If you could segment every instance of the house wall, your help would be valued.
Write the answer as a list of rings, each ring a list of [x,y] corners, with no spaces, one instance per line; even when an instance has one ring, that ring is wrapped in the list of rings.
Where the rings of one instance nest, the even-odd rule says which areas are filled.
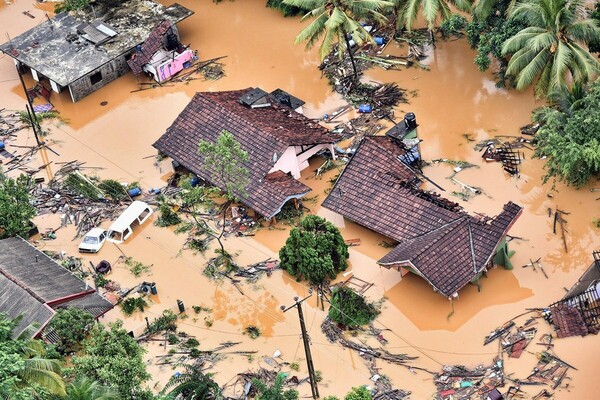
[[[308,149],[304,146],[304,152],[301,146],[289,146],[286,150],[279,158],[273,167],[269,172],[280,170],[286,173],[291,173],[294,178],[297,179],[301,177],[301,171],[309,167],[308,159],[315,154],[323,149],[328,149],[335,159],[333,144],[319,144]]]
[[[126,62],[126,54],[123,54],[114,60],[106,64],[75,81],[68,86],[73,101],[75,102],[81,99],[109,83],[128,72],[129,68]],[[98,71],[100,73],[101,78],[98,82],[92,83],[92,79],[97,76]]]

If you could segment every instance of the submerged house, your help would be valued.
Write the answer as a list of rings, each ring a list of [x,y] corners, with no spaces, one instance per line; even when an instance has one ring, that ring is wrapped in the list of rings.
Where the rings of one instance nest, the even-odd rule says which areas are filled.
[[[176,3],[172,6],[166,7],[151,0],[129,0],[113,5],[98,1],[83,10],[69,13],[63,12],[1,45],[0,51],[13,58],[16,65],[20,67],[24,66],[30,69],[33,79],[37,81],[48,79],[52,90],[58,93],[65,89],[69,91],[72,101],[76,102],[121,76],[129,71],[127,60],[136,50],[165,19],[173,24],[169,32],[178,36],[175,24],[192,15],[192,11]]]
[[[211,181],[211,176],[203,166],[204,159],[198,152],[198,145],[201,140],[214,142],[223,130],[231,132],[237,141],[248,154],[249,161],[244,165],[248,172],[249,181],[244,194],[237,194],[242,203],[251,208],[266,219],[272,219],[289,200],[301,198],[311,189],[296,179],[300,177],[300,172],[308,166],[308,158],[324,150],[329,152],[335,157],[333,144],[339,140],[339,136],[330,133],[323,127],[295,111],[289,106],[278,101],[276,97],[260,89],[249,88],[235,91],[197,93],[186,107],[167,130],[153,145],[160,152],[170,157],[175,162],[205,181],[218,187],[219,183]]]
[[[559,338],[574,336],[585,336],[589,334],[598,334],[600,331],[600,250],[593,252],[593,262],[580,278],[566,294],[562,299],[550,305],[544,314],[545,318],[552,324]]]
[[[0,240],[0,313],[5,313],[10,319],[21,318],[13,332],[13,336],[17,337],[24,333],[31,337],[46,336],[46,332],[42,333],[55,314],[58,309],[71,307],[83,309],[98,318],[114,307],[114,305],[98,294],[95,289],[58,264],[21,237]]]
[[[457,204],[419,187],[421,182],[417,174],[403,161],[407,150],[383,135],[364,138],[322,205],[350,220],[395,240],[398,244],[392,251],[379,260],[379,264],[387,268],[396,268],[403,273],[412,272],[424,278],[436,291],[449,298],[455,297],[460,289],[493,266],[493,258],[503,238],[522,212],[522,208],[511,202],[507,203],[500,214],[492,218],[482,218],[469,215]]]

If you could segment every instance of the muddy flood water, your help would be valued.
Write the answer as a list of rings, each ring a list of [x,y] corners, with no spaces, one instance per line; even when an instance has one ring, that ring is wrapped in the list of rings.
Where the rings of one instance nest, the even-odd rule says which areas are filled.
[[[524,212],[509,234],[523,239],[511,241],[515,270],[493,269],[478,287],[472,285],[461,290],[452,310],[451,303],[418,277],[380,268],[375,262],[390,250],[379,245],[387,238],[338,217],[320,207],[335,170],[318,179],[313,172],[323,161],[315,157],[301,179],[314,190],[308,196],[317,196],[317,203],[307,203],[312,212],[343,224],[342,233],[346,239],[361,238],[361,245],[350,249],[349,272],[375,285],[365,293],[370,300],[386,299],[374,327],[384,330],[387,351],[419,357],[410,364],[438,372],[444,364],[489,365],[497,352],[496,342],[483,347],[483,338],[497,327],[529,308],[546,306],[560,298],[590,264],[592,250],[600,248],[599,232],[591,220],[600,216],[598,193],[541,183],[544,162],[533,158],[527,149],[519,178],[508,176],[497,163],[485,163],[473,145],[495,135],[519,135],[518,127],[527,123],[536,103],[531,92],[497,90],[491,74],[481,74],[472,63],[473,53],[464,39],[437,43],[429,61],[429,70],[414,68],[398,71],[372,70],[365,72],[364,81],[394,82],[411,93],[410,104],[401,104],[395,113],[397,119],[409,111],[416,113],[424,160],[464,160],[477,166],[459,172],[455,178],[484,192],[466,202],[454,197],[467,211],[497,215],[508,200],[524,206]],[[269,91],[281,88],[306,101],[305,114],[317,118],[344,104],[320,75],[316,53],[292,44],[302,25],[298,19],[286,19],[264,6],[264,0],[241,0],[216,4],[209,0],[183,0],[179,2],[196,13],[180,25],[181,39],[199,52],[200,60],[224,56],[226,77],[216,81],[193,80],[189,83],[131,93],[138,88],[132,72],[74,104],[67,93],[52,96],[52,102],[66,123],[48,122],[45,126],[49,133],[45,140],[58,155],[43,149],[28,161],[27,168],[51,164],[36,175],[50,178],[63,161],[86,161],[84,173],[126,182],[138,181],[144,189],[163,186],[172,170],[168,160],[157,163],[152,143],[159,138],[197,91],[218,91],[258,86]],[[185,238],[149,222],[119,249],[108,243],[98,255],[83,256],[85,264],[106,259],[116,266],[110,278],[129,288],[143,280],[156,282],[158,290],[146,313],[125,317],[118,306],[102,318],[103,323],[123,318],[126,328],[140,333],[145,325],[144,316],[153,319],[166,309],[176,310],[176,300],[182,300],[187,308],[186,317],[179,322],[180,329],[198,338],[202,350],[214,348],[224,341],[240,342],[209,370],[221,385],[234,383],[236,373],[260,367],[271,368],[262,358],[281,350],[280,370],[289,373],[291,361],[300,363],[299,378],[307,375],[296,313],[281,313],[280,305],[291,305],[293,296],[305,296],[309,288],[280,270],[252,285],[241,284],[243,295],[229,281],[213,282],[201,274],[207,258],[181,250]],[[357,353],[329,343],[319,328],[326,314],[317,307],[314,295],[303,308],[310,335],[315,368],[321,372],[320,395],[343,395],[353,386],[372,383],[369,371]],[[600,335],[556,340],[554,353],[578,369],[569,373],[568,386],[556,390],[556,399],[596,399]],[[241,266],[275,257],[288,236],[289,226],[282,223],[261,230],[253,237],[228,237],[224,244]],[[51,6],[18,0],[10,4],[0,3],[0,26],[11,38],[43,21]],[[411,391],[413,399],[431,399],[435,388],[430,374],[379,361],[377,365],[396,387]],[[25,99],[11,58],[0,55],[0,109],[23,110]],[[150,386],[159,391],[177,368],[158,363],[168,351],[160,342],[146,343],[148,367],[153,376]],[[506,373],[519,378],[528,376],[542,347],[531,344],[521,358],[506,360]],[[78,254],[74,226],[59,229],[56,240],[39,242],[39,248]],[[461,189],[449,179],[453,166],[440,161],[425,168],[425,174],[449,193]],[[567,253],[559,234],[554,236],[547,209],[567,210]],[[118,259],[121,252],[151,266],[149,274],[135,278]],[[33,133],[24,130],[7,142],[7,149],[19,154],[24,146],[35,144]],[[58,214],[37,217],[40,230],[59,226]],[[540,257],[550,279],[522,265]],[[242,333],[247,325],[257,325],[263,334],[254,340]],[[379,344],[373,337],[363,335],[356,339],[377,348]],[[401,55],[406,50],[390,44],[384,52]],[[307,383],[298,386],[302,396],[311,394]],[[545,321],[539,320],[539,332],[551,332]],[[193,304],[211,309],[195,314]],[[530,394],[539,393],[539,387],[523,387]],[[237,351],[255,351],[252,357],[233,353]],[[22,14],[28,10],[35,18]]]

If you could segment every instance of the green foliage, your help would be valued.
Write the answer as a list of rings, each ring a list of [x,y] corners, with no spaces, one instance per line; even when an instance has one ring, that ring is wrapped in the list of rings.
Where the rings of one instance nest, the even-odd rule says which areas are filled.
[[[350,327],[355,327],[368,324],[375,319],[380,312],[375,305],[366,301],[364,297],[360,295],[351,289],[344,286],[334,289],[331,299],[331,304],[328,315],[334,321]]]
[[[336,396],[330,395],[332,396],[327,396],[322,399],[324,400],[338,400],[340,399]]]
[[[299,363],[295,362],[291,362],[293,363],[290,363],[290,369],[294,371],[299,371]]]
[[[590,86],[589,92],[573,107],[565,112],[553,108],[545,107],[536,111],[533,116],[534,120],[543,124],[535,137],[536,150],[534,154],[538,157],[547,157],[544,182],[551,178],[555,178],[575,187],[582,187],[591,179],[600,175],[600,81]]]
[[[46,111],[44,112],[35,112],[35,118],[38,126],[42,121],[47,120],[57,119],[61,120],[58,111]],[[23,111],[18,111],[20,121],[28,127],[32,127],[32,120],[29,114],[26,110],[21,110]]]
[[[167,337],[168,342],[171,346],[172,345],[176,344],[180,342],[180,340],[177,335],[176,335],[173,333],[169,333]]]
[[[292,229],[284,247],[280,250],[279,255],[282,267],[286,269],[290,274],[296,276],[299,280],[304,278],[314,285],[322,284],[327,277],[334,279],[338,272],[346,269],[346,261],[349,257],[348,248],[338,229],[334,225],[322,218],[315,215],[309,215],[304,218],[297,227]]]
[[[515,5],[509,12],[510,17],[522,18],[527,27],[505,41],[502,47],[502,54],[511,56],[505,73],[514,78],[516,88],[521,90],[535,83],[536,97],[542,97],[560,86],[567,86],[572,82],[586,83],[596,76],[600,70],[600,61],[589,53],[587,44],[600,38],[600,27],[588,18],[584,0],[524,0]]]
[[[71,191],[79,195],[92,199],[98,199],[103,196],[103,194],[100,189],[96,186],[88,179],[82,175],[77,172],[68,175],[64,182],[64,186]]]
[[[61,3],[56,3],[54,7],[54,12],[56,13],[72,11],[80,10],[84,8],[89,4],[89,0],[65,0]]]
[[[372,396],[368,389],[364,386],[360,386],[362,387],[353,387],[349,393],[344,397],[344,400],[372,400]]]
[[[83,341],[81,352],[72,359],[75,376],[88,378],[117,391],[120,398],[127,399],[135,397],[140,390],[141,385],[150,378],[148,374],[142,357],[145,351],[122,327],[122,321],[108,324],[108,328],[100,324],[94,325],[87,339]]]
[[[188,338],[183,344],[184,347],[189,348],[194,348],[198,347],[200,343],[199,342],[197,339],[193,338]]]
[[[257,393],[255,400],[299,400],[299,395],[298,391],[291,389],[284,390],[284,386],[286,378],[285,374],[280,373],[276,376],[275,380],[271,386],[267,386],[266,384],[261,381],[257,379],[253,379],[253,383],[257,388]]]
[[[412,30],[413,25],[417,19],[420,10],[429,30],[433,30],[435,24],[437,20],[446,20],[452,17],[452,11],[451,7],[459,11],[466,12],[470,11],[474,0],[393,0],[394,6],[397,16],[397,27]]]
[[[132,315],[137,309],[142,313],[148,304],[143,297],[130,297],[120,303],[121,308],[124,314],[128,316]]]
[[[60,364],[58,360],[48,358],[45,344],[38,340],[31,340],[18,338],[13,339],[11,334],[17,322],[9,320],[4,314],[0,314],[0,398],[4,399],[27,400],[46,394],[52,394],[60,396],[65,396],[65,385],[61,375]]]
[[[498,86],[502,87],[506,85],[506,68],[508,64],[508,60],[502,53],[502,46],[505,41],[515,35],[526,26],[521,18],[507,18],[506,14],[508,8],[513,0],[502,0],[493,2],[494,7],[484,17],[476,9],[473,13],[471,21],[466,25],[467,38],[472,48],[477,48],[477,54],[474,61],[480,71],[486,71],[491,65],[491,56],[496,60],[498,69],[496,73],[498,80]]]
[[[30,219],[36,215],[36,209],[31,203],[29,192],[33,185],[31,178],[23,174],[15,179],[7,177],[0,171],[0,239],[11,237],[18,235],[25,237],[30,229]]]
[[[135,260],[131,257],[126,257],[124,262],[128,267],[130,271],[135,277],[139,277],[143,274],[148,274],[146,273],[150,272],[151,266],[146,265],[136,260]]]
[[[174,211],[172,206],[163,195],[158,195],[157,199],[159,203],[159,207],[160,215],[157,219],[155,223],[158,226],[165,227],[179,224],[181,221],[181,219],[175,211]]]
[[[204,157],[203,169],[205,169],[210,176],[213,184],[221,189],[228,200],[234,200],[238,197],[245,197],[247,194],[245,189],[248,183],[248,171],[244,165],[249,160],[247,151],[243,150],[240,144],[229,131],[223,130],[219,135],[215,143],[201,140],[198,147],[198,152],[200,156]]]
[[[170,398],[176,398],[182,400],[211,400],[220,398],[220,389],[218,385],[212,378],[213,374],[204,374],[199,366],[183,365],[184,371],[178,377],[172,376],[165,386],[163,392],[168,392]]]
[[[126,199],[129,197],[127,192],[121,183],[115,180],[107,179],[102,181],[98,184],[98,188],[103,191],[106,196],[111,199],[117,201],[121,201]]]
[[[267,0],[266,7],[270,8],[274,8],[280,10],[285,17],[295,16],[300,15],[304,15],[308,11],[298,7],[288,5],[284,3],[284,0]]]
[[[58,339],[57,346],[57,350],[62,354],[74,351],[78,349],[80,343],[84,340],[94,323],[94,317],[88,312],[78,308],[71,307],[66,309],[59,309],[49,324],[49,329],[53,330]]]
[[[177,316],[173,312],[169,310],[164,310],[162,315],[153,321],[146,330],[147,333],[153,333],[166,331],[167,332],[175,332],[177,329]]]
[[[67,387],[65,400],[119,400],[120,398],[116,392],[109,388],[89,379],[84,377],[85,378],[80,378],[70,383]]]
[[[253,325],[249,325],[251,326],[247,326],[244,330],[244,334],[250,335],[249,336],[250,338],[255,339],[259,337],[260,337],[261,333],[260,329],[257,327]]]
[[[440,25],[439,30],[443,38],[449,38],[450,36],[461,37],[463,36],[463,32],[466,26],[468,21],[464,16],[457,14],[452,14],[449,18],[445,19]]]
[[[600,53],[600,38],[593,38],[589,43],[589,48],[590,52],[595,53]],[[595,7],[590,16],[590,18],[596,22],[596,24],[600,25],[600,2],[596,2]]]

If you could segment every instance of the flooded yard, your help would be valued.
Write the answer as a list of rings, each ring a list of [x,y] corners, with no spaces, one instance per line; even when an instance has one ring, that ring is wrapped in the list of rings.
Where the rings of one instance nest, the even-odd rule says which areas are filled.
[[[388,342],[387,351],[420,357],[410,364],[438,372],[444,364],[488,365],[497,353],[496,343],[483,347],[484,336],[528,308],[545,307],[562,297],[592,261],[591,251],[600,249],[600,236],[591,219],[600,216],[598,193],[541,183],[544,161],[532,158],[532,151],[524,148],[525,159],[518,178],[507,175],[499,163],[485,163],[474,147],[477,142],[498,135],[517,136],[534,108],[541,106],[530,91],[520,92],[496,89],[491,73],[480,73],[473,63],[473,53],[465,39],[436,42],[427,71],[416,67],[399,71],[368,70],[363,81],[394,82],[409,92],[409,104],[402,104],[394,111],[398,122],[406,112],[415,112],[424,160],[463,160],[477,167],[461,170],[455,178],[484,192],[466,202],[450,194],[460,188],[449,179],[454,167],[441,161],[424,168],[424,174],[446,190],[444,194],[472,213],[499,214],[504,203],[512,201],[524,206],[523,214],[509,233],[518,238],[510,242],[515,269],[493,268],[478,286],[468,285],[453,304],[418,277],[379,267],[375,262],[390,250],[380,245],[389,239],[347,220],[341,232],[345,239],[361,238],[361,246],[351,247],[348,272],[375,285],[365,293],[370,300],[384,299],[383,310],[375,324]],[[210,0],[184,0],[179,2],[196,13],[179,25],[182,41],[198,51],[201,60],[224,56],[225,77],[217,81],[198,80],[131,93],[139,87],[132,72],[74,104],[67,93],[53,94],[52,102],[66,123],[47,122],[45,140],[54,152],[42,150],[27,163],[31,169],[51,162],[39,175],[48,179],[62,161],[86,161],[84,172],[124,182],[139,182],[144,190],[164,186],[172,171],[170,160],[157,161],[153,144],[166,130],[196,92],[260,87],[269,92],[279,87],[306,101],[305,114],[316,119],[344,104],[340,96],[333,93],[318,69],[318,55],[292,43],[301,26],[299,19],[283,18],[277,11],[264,8],[264,0],[225,1],[217,5]],[[225,341],[242,342],[231,350],[257,351],[252,358],[232,353],[211,370],[221,385],[231,382],[237,372],[268,366],[263,358],[281,350],[281,361],[300,363],[299,378],[307,374],[296,312],[281,313],[280,306],[292,304],[294,296],[306,296],[309,288],[281,270],[252,284],[242,284],[243,295],[227,280],[216,282],[202,274],[211,250],[205,256],[182,249],[185,237],[148,222],[120,247],[107,243],[99,255],[84,255],[85,264],[105,259],[117,266],[109,277],[128,288],[142,280],[156,282],[158,290],[146,313],[125,317],[117,306],[101,322],[124,319],[126,328],[139,332],[147,325],[143,316],[153,319],[166,309],[176,310],[177,299],[184,302],[187,312],[179,327],[199,340],[201,349],[211,349]],[[314,295],[304,309],[316,369],[322,372],[321,395],[344,395],[352,385],[371,384],[369,372],[357,353],[327,341],[319,326],[327,313],[317,307]],[[600,336],[556,340],[555,353],[576,367],[567,389],[557,389],[555,399],[590,399],[595,397]],[[225,245],[241,266],[276,257],[288,236],[289,226],[280,221],[274,227],[261,229],[254,237],[227,237]],[[11,38],[43,21],[49,6],[17,0],[10,4],[0,3],[0,24]],[[411,391],[414,399],[431,399],[435,389],[431,375],[379,361],[380,374],[388,376],[396,387]],[[0,108],[23,110],[26,101],[11,58],[0,55]],[[318,179],[313,172],[324,160],[312,158],[310,168],[303,171],[301,181],[313,189],[306,197],[318,196],[316,203],[306,203],[311,213],[332,218],[331,212],[319,206],[338,171],[333,170]],[[159,390],[174,372],[170,365],[156,365],[167,349],[158,342],[149,342],[147,358],[153,387]],[[532,343],[520,359],[507,359],[506,371],[520,377],[529,375],[542,348]],[[60,228],[56,240],[41,242],[41,249],[77,253],[74,227]],[[567,212],[566,253],[560,234],[553,234],[553,221],[547,212],[558,208]],[[136,279],[118,259],[122,253],[151,266],[149,273]],[[15,145],[30,146],[36,142],[31,131],[24,130],[6,144],[9,151],[20,152]],[[60,225],[56,214],[37,217],[40,231]],[[520,267],[540,257],[549,279],[540,273]],[[242,332],[249,325],[257,326],[263,335],[253,340]],[[400,54],[405,50],[390,43],[385,53]],[[310,395],[308,383],[299,386],[302,395]],[[540,387],[522,388],[533,396]],[[193,304],[212,310],[196,313]],[[283,364],[281,371],[296,373]],[[31,75],[26,75],[26,83],[32,85]],[[22,14],[28,10],[35,18]]]

